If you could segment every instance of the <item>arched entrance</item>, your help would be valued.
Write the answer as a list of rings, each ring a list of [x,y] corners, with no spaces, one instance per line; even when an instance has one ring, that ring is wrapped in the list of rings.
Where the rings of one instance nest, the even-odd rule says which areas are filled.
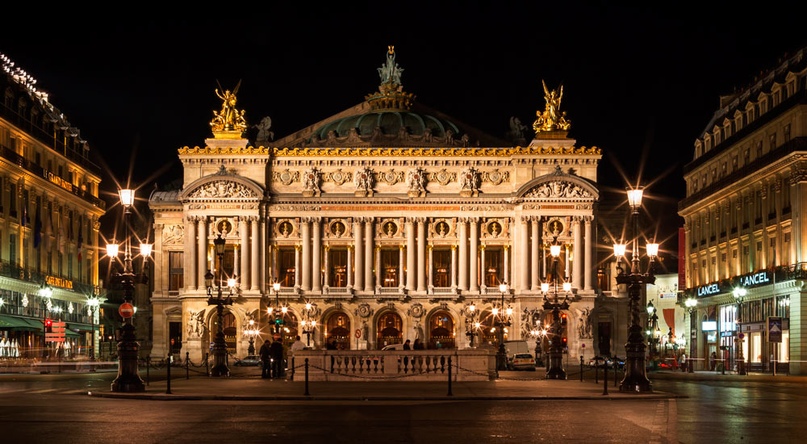
[[[427,348],[431,349],[456,348],[454,333],[454,322],[452,317],[447,310],[439,310],[431,314],[427,322],[428,330],[429,331]]]
[[[351,327],[350,320],[344,312],[340,311],[335,311],[329,315],[326,321],[326,343],[328,343],[335,338],[337,349],[342,350],[350,350],[350,335]]]
[[[377,335],[377,339],[376,344],[379,349],[387,345],[402,343],[402,327],[403,323],[401,318],[397,313],[390,311],[382,314],[378,317],[376,329]]]

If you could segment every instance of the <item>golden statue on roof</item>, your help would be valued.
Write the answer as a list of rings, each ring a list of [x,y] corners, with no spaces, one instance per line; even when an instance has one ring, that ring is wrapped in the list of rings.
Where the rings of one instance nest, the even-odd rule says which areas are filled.
[[[226,90],[222,93],[221,85],[215,90],[216,94],[223,101],[222,106],[220,111],[213,111],[214,117],[210,124],[214,132],[229,131],[236,131],[241,132],[245,131],[247,127],[244,110],[239,111],[236,107],[237,99],[236,95],[240,86],[240,80],[232,91]]]
[[[561,130],[564,131],[568,130],[571,124],[565,117],[567,113],[559,111],[563,93],[563,87],[561,84],[558,90],[549,90],[546,85],[545,81],[542,80],[545,96],[546,106],[544,112],[536,111],[537,118],[533,124],[533,128],[536,133],[540,132]]]

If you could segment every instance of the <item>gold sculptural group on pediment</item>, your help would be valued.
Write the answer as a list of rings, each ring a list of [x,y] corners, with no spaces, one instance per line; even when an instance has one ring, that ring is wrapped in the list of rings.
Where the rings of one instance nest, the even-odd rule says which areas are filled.
[[[240,81],[232,91],[226,89],[222,94],[220,85],[215,91],[216,94],[222,101],[221,111],[213,111],[214,117],[210,123],[211,127],[214,132],[236,132],[243,133],[247,128],[247,124],[245,118],[245,111],[236,109],[237,98],[236,95],[240,86]]]
[[[571,124],[565,117],[566,113],[560,111],[560,106],[563,94],[563,86],[561,85],[558,90],[548,90],[546,83],[542,80],[546,103],[545,110],[536,112],[537,118],[533,124],[533,128],[536,133],[550,131],[565,131],[569,129]]]

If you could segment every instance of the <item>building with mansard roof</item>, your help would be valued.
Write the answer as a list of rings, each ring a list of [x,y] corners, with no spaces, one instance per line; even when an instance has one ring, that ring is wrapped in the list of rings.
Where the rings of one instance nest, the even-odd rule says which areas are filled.
[[[419,337],[428,348],[464,348],[498,344],[494,314],[509,307],[513,310],[503,339],[525,339],[545,352],[549,344],[540,332],[553,322],[544,297],[569,298],[565,331],[570,356],[624,353],[627,319],[625,299],[598,291],[598,261],[596,255],[597,170],[602,151],[595,147],[578,147],[567,134],[572,122],[560,108],[563,90],[546,90],[546,108],[538,111],[531,129],[512,118],[511,137],[522,144],[492,136],[417,102],[414,94],[405,90],[393,47],[378,71],[380,86],[359,104],[287,136],[271,140],[270,119],[264,118],[255,140],[245,139],[246,115],[234,99],[238,89],[216,92],[223,101],[222,108],[213,112],[212,135],[203,145],[177,150],[184,170],[182,190],[153,192],[149,201],[155,228],[155,273],[152,299],[153,357],[179,351],[197,363],[206,356],[218,327],[216,306],[207,304],[220,285],[227,296],[226,278],[236,278],[231,305],[225,305],[222,326],[230,354],[245,356],[256,333],[262,340],[278,332],[289,345],[297,334],[314,349],[333,339],[341,349],[376,349]],[[558,260],[549,255],[552,244],[562,247]],[[214,248],[218,238],[225,243],[221,258]],[[571,283],[569,294],[563,293],[562,282]],[[541,288],[544,282],[551,283],[548,296]]]
[[[107,204],[98,197],[102,170],[91,160],[89,146],[60,110],[51,103],[47,93],[36,86],[36,80],[4,54],[0,54],[0,184],[0,359],[25,360],[55,359],[76,360],[99,356],[99,341],[114,334],[112,325],[104,322],[105,298],[100,287],[98,268],[99,218],[105,214]],[[48,318],[53,324],[53,332],[45,332]]]
[[[797,374],[806,374],[807,314],[804,299],[807,264],[807,222],[801,217],[807,194],[806,136],[807,52],[807,48],[781,59],[779,65],[762,73],[750,85],[720,99],[719,107],[694,145],[694,158],[685,166],[686,198],[679,203],[679,213],[685,220],[686,289],[680,302],[695,302],[690,318],[694,348],[691,355],[703,358],[714,354],[718,363],[724,363],[726,370],[770,371],[772,362],[778,363],[779,370]]]

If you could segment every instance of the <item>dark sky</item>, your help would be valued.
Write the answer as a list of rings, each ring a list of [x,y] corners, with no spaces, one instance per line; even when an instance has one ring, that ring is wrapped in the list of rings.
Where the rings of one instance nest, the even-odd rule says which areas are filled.
[[[237,102],[251,125],[268,115],[279,138],[359,103],[379,86],[377,68],[384,63],[387,45],[395,45],[405,90],[415,94],[418,101],[494,135],[505,136],[511,115],[529,125],[544,106],[542,80],[551,88],[564,85],[563,109],[572,123],[570,134],[578,146],[601,147],[600,183],[615,190],[625,190],[621,170],[632,183],[640,180],[661,203],[653,216],[675,227],[677,203],[685,194],[681,167],[693,158],[693,144],[717,109],[719,96],[750,84],[758,72],[774,67],[782,56],[807,44],[795,3],[777,2],[759,10],[742,10],[736,2],[719,2],[709,11],[680,2],[640,7],[612,6],[605,2],[525,2],[492,1],[314,2],[298,1],[249,9],[247,3],[217,4],[214,13],[185,11],[183,16],[136,10],[114,15],[105,11],[35,11],[29,20],[5,20],[0,30],[0,50],[33,76],[99,157],[115,178],[105,178],[104,188],[112,191],[131,174],[135,185],[150,190],[154,182],[165,184],[182,176],[176,149],[185,146],[202,146],[211,135],[209,123],[221,103],[214,91],[218,84],[229,90],[241,81]]]

